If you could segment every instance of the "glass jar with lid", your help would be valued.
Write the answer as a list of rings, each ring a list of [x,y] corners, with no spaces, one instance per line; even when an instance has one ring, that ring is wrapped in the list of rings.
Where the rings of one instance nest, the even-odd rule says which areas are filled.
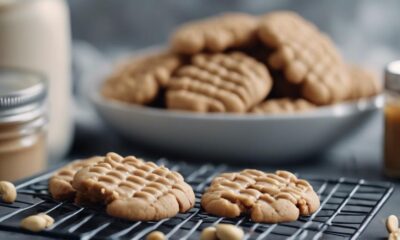
[[[385,104],[384,113],[385,117],[384,146],[384,171],[387,176],[392,177],[400,178],[400,60],[389,63],[386,67],[385,72]]]
[[[7,180],[12,181],[30,176],[44,170],[47,164],[46,135],[46,127],[47,123],[46,106],[47,84],[43,77],[39,74],[25,70],[8,68],[0,68],[0,180]]]

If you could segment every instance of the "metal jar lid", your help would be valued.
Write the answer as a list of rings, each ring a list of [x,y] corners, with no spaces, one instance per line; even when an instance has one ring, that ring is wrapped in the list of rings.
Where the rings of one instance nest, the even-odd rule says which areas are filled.
[[[44,114],[44,104],[47,93],[47,85],[43,76],[37,73],[30,71],[14,68],[0,68],[0,123],[5,122],[11,122],[28,121]]]
[[[400,60],[395,60],[397,61],[390,62],[390,63],[386,65],[385,72],[385,88],[389,90],[398,91],[400,92]]]

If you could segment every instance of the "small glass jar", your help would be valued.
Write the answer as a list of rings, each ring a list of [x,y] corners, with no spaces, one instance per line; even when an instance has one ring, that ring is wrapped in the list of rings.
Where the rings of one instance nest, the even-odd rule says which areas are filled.
[[[0,68],[0,180],[7,180],[12,181],[30,176],[43,170],[47,167],[46,132],[47,118],[45,101],[47,93],[47,85],[43,77],[36,73],[19,69],[4,68]]]
[[[384,170],[386,175],[390,177],[400,178],[400,60],[397,60],[388,64],[385,70],[385,96],[384,119],[385,117],[384,126]]]

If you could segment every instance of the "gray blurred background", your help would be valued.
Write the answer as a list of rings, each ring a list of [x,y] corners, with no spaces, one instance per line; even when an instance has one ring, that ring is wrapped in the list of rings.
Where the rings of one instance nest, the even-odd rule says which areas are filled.
[[[387,62],[398,57],[400,53],[400,19],[399,15],[400,1],[396,0],[387,0],[383,1],[369,0],[261,0],[192,0],[188,1],[178,0],[148,0],[144,1],[136,0],[131,1],[121,0],[69,0],[71,11],[72,30],[74,39],[86,41],[92,44],[102,52],[106,54],[113,55],[123,52],[127,49],[135,49],[165,43],[168,39],[169,33],[178,25],[183,22],[217,14],[226,11],[242,11],[255,14],[262,14],[270,11],[285,9],[294,10],[317,25],[323,31],[329,34],[340,48],[347,60],[361,63],[375,69],[379,69]]]

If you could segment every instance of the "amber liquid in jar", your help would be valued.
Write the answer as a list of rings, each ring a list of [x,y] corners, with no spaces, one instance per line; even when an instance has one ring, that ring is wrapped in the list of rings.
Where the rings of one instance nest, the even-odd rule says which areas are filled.
[[[400,177],[400,95],[398,96],[387,96],[384,111],[385,118],[384,145],[384,164],[385,174],[391,177]]]

